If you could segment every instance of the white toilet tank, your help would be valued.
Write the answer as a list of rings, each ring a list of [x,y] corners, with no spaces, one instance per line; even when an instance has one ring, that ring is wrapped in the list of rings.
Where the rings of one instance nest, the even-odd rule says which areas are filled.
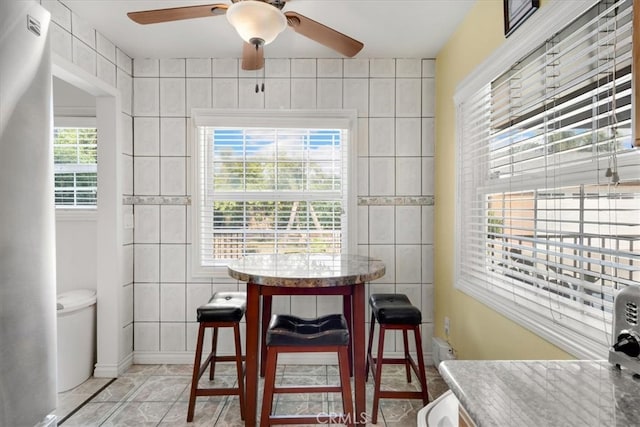
[[[96,291],[87,289],[82,289],[62,293],[57,296],[57,375],[58,379],[57,386],[57,392],[67,391],[81,384],[92,375],[95,362],[96,346]]]

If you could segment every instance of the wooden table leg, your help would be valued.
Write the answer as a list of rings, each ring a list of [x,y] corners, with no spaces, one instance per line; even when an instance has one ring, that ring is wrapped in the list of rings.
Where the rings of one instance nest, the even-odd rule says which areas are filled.
[[[265,377],[266,357],[266,332],[268,328],[271,317],[272,311],[272,295],[262,295],[262,313],[260,347],[261,347],[260,368],[260,377]]]
[[[257,416],[258,376],[259,347],[258,342],[260,327],[260,286],[249,282],[247,285],[247,309],[245,313],[246,325],[246,344],[245,387],[246,393],[245,426],[250,427],[256,426]]]
[[[343,313],[345,317],[350,334],[350,340],[348,348],[348,355],[349,371],[350,377],[353,377],[353,344],[352,321],[352,313],[353,307],[351,294],[347,295],[343,295]]]
[[[366,345],[365,340],[365,288],[364,283],[353,285],[353,294],[352,298],[353,310],[352,326],[353,340],[353,354],[354,360],[353,364],[354,374],[355,404],[356,424],[365,424],[366,418],[366,400],[365,377],[365,349]]]

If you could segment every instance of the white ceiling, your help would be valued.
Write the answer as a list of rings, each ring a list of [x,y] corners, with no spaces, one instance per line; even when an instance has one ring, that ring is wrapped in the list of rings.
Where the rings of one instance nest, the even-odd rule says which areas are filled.
[[[335,29],[363,42],[365,47],[356,57],[363,58],[434,58],[476,0],[290,0],[284,7],[283,11],[294,11]],[[61,0],[73,11],[133,58],[194,58],[211,57],[215,58],[240,57],[242,42],[224,16],[217,16],[143,26],[135,23],[126,16],[126,12],[133,11],[212,3],[217,1],[185,0]],[[265,47],[265,58],[322,58],[341,57],[337,53],[286,28],[273,43]],[[231,0],[219,0],[217,3],[231,4]]]

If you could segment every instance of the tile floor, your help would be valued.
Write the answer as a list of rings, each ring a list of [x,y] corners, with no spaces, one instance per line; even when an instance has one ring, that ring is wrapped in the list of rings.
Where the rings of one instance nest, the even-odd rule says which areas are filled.
[[[133,365],[125,374],[115,380],[92,378],[76,388],[58,395],[57,424],[65,427],[118,426],[154,427],[159,426],[189,426],[193,427],[208,426],[244,426],[240,416],[237,396],[198,397],[193,423],[186,423],[186,418],[192,365]],[[313,395],[279,395],[274,403],[276,413],[304,413],[337,412],[341,410],[340,394],[325,393]],[[337,365],[285,365],[279,367],[277,381],[293,384],[338,384]],[[377,426],[411,427],[417,425],[416,414],[423,406],[420,400],[381,399]],[[406,383],[402,366],[383,366],[383,385],[389,389],[415,389],[416,379],[410,384]],[[427,376],[430,399],[434,399],[447,390],[447,386],[433,366],[427,366]],[[215,384],[232,384],[236,380],[232,365],[224,363],[216,366]],[[367,382],[367,408],[370,412],[373,393],[372,381]],[[208,382],[207,374],[200,381]],[[259,394],[263,392],[261,380]]]

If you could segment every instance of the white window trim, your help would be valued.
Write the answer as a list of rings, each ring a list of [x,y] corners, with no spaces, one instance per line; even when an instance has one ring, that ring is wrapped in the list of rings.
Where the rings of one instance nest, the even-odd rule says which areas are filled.
[[[282,127],[323,127],[348,129],[348,167],[347,240],[347,245],[345,249],[347,253],[356,253],[357,245],[357,127],[357,111],[349,109],[331,110],[240,110],[214,109],[196,109],[192,110],[191,126],[189,127],[190,153],[194,161],[188,185],[191,191],[192,198],[191,205],[191,234],[192,239],[191,264],[191,273],[192,277],[228,278],[227,268],[219,266],[207,267],[200,265],[200,248],[199,244],[200,232],[199,218],[200,192],[197,186],[199,172],[201,164],[197,127],[202,126],[233,126],[244,127],[249,126]]]
[[[463,102],[508,69],[518,60],[545,41],[574,18],[580,15],[596,4],[599,0],[552,0],[534,14],[481,64],[477,67],[457,86],[454,98],[457,117]],[[461,279],[460,275],[458,258],[462,244],[460,206],[460,191],[457,191],[456,200],[455,252],[454,257],[454,284],[456,288],[562,349],[579,358],[588,359],[600,359],[606,356],[606,350],[601,345],[567,329],[558,330],[558,326],[546,317],[536,315],[533,310],[525,312],[512,304],[510,300],[499,296],[495,293],[477,286],[473,286]],[[462,123],[456,119],[456,160],[460,157]],[[456,189],[460,185],[456,182]]]
[[[80,116],[56,116],[54,119],[54,127],[75,127],[79,128],[81,127],[96,128],[97,124],[96,117]]]
[[[90,207],[70,208],[56,208],[55,217],[57,221],[90,221],[94,222],[97,221],[97,210],[95,206]]]

